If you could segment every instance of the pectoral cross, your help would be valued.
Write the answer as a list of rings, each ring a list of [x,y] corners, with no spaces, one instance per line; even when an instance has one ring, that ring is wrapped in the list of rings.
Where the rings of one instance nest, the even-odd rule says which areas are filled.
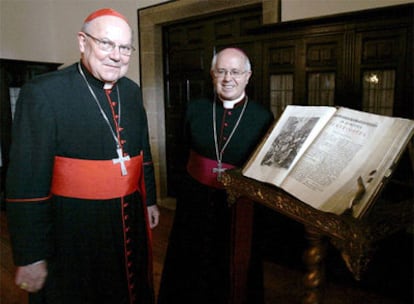
[[[221,161],[218,161],[217,166],[217,167],[212,169],[212,172],[217,174],[217,181],[221,181],[222,173],[223,172],[227,169],[225,168],[223,168],[222,165]]]
[[[118,148],[117,150],[118,158],[112,159],[113,163],[115,164],[119,163],[121,167],[121,172],[122,176],[124,176],[128,173],[125,165],[125,161],[129,161],[130,159],[130,157],[128,156],[123,156],[123,153],[121,148]]]

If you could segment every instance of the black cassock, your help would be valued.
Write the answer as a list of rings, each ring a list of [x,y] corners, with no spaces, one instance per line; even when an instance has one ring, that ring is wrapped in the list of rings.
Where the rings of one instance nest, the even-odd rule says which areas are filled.
[[[186,124],[185,129],[190,145],[190,160],[187,166],[187,173],[182,182],[177,198],[177,206],[164,266],[159,295],[159,304],[174,303],[212,303],[216,304],[225,303],[234,296],[230,294],[233,287],[238,265],[234,265],[233,255],[244,254],[239,252],[234,252],[232,230],[235,224],[236,212],[235,206],[229,207],[225,190],[209,185],[205,181],[217,164],[217,158],[213,122],[213,101],[206,99],[190,102],[186,114]],[[249,101],[242,117],[233,135],[231,134],[243,110],[246,100],[236,105],[234,109],[224,109],[221,102],[217,102],[215,115],[217,148],[219,153],[223,147],[222,162],[233,166],[240,167],[245,163],[268,129],[273,121],[273,116],[270,111],[253,101]],[[256,270],[258,284],[248,284],[247,297],[251,303],[260,303],[263,296],[260,281],[260,265],[251,265],[253,275]],[[193,160],[194,155],[202,162],[214,162],[213,167],[200,169],[200,162]]]
[[[124,77],[108,92],[103,89],[104,84],[81,67],[87,82],[82,77],[78,63],[58,71],[41,76],[27,83],[20,92],[13,127],[13,139],[6,187],[7,213],[15,264],[25,265],[42,260],[47,260],[49,273],[44,290],[31,296],[31,303],[152,303],[153,299],[150,236],[145,208],[155,203],[155,185],[146,114],[143,105],[141,91],[137,84]],[[86,83],[93,91],[113,130],[119,130],[124,153],[130,156],[130,163],[142,154],[143,158],[134,163],[139,165],[127,174],[128,178],[136,173],[135,179],[128,180],[121,179],[121,164],[111,162],[118,158],[116,142],[111,131]],[[67,167],[62,168],[58,190],[71,177],[71,181],[78,184],[83,190],[69,186],[67,191],[93,192],[92,197],[61,195],[53,190],[55,171],[54,165],[59,160],[65,160]],[[106,178],[120,181],[121,187],[127,186],[129,190],[122,195],[115,191],[116,186],[109,181],[104,186],[93,179]],[[78,160],[102,171],[99,177],[94,170],[86,170],[84,174],[80,174],[77,167],[71,167]],[[145,178],[146,197],[136,180]],[[101,163],[116,171],[106,172]],[[89,185],[83,188],[82,181]],[[106,196],[100,197],[103,192]]]

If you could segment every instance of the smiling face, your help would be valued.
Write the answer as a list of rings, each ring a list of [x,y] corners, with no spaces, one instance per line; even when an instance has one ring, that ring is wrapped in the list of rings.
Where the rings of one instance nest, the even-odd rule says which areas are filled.
[[[231,101],[237,99],[243,95],[251,75],[251,72],[248,63],[247,65],[248,59],[244,53],[237,49],[229,48],[230,49],[225,49],[218,53],[214,66],[212,66],[211,73],[215,90],[218,96],[222,100]]]
[[[130,27],[126,21],[120,18],[113,16],[102,16],[93,20],[83,28],[83,32],[78,32],[78,39],[82,62],[92,75],[98,79],[106,83],[114,83],[127,73],[129,64],[130,56],[121,54],[119,50],[119,45],[130,45],[132,42],[132,32]],[[100,48],[96,39],[101,40],[114,42],[117,46],[111,51],[105,51]],[[85,32],[90,35],[86,35]]]

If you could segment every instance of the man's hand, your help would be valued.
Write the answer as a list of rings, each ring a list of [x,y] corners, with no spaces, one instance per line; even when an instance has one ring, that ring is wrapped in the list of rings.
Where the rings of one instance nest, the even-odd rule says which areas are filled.
[[[46,261],[41,261],[31,264],[17,267],[15,282],[20,288],[32,293],[41,290],[45,282],[47,275],[47,265]]]
[[[157,206],[156,205],[152,205],[152,206],[147,207],[149,223],[151,229],[155,228],[158,224],[159,222],[159,218],[160,212]]]

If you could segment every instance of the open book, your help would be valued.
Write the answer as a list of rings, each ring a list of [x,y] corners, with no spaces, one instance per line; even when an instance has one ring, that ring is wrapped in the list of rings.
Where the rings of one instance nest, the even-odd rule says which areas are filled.
[[[245,165],[242,171],[244,176],[275,185],[318,210],[340,214],[350,208],[354,217],[361,217],[376,199],[385,181],[390,175],[404,150],[414,134],[414,120],[383,116],[341,107],[339,108],[324,106],[288,106]]]

